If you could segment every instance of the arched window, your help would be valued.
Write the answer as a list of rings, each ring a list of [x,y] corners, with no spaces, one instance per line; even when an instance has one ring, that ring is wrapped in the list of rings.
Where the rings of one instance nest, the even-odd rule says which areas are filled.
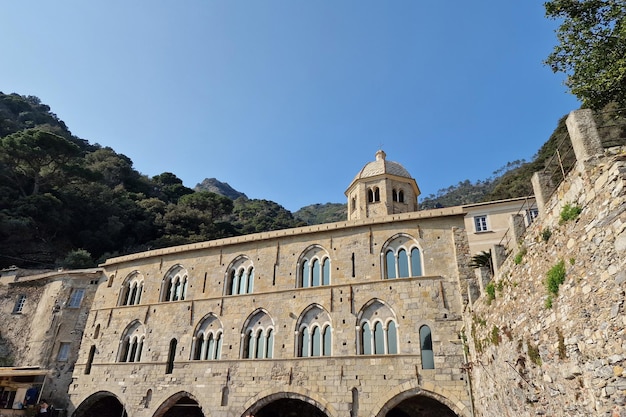
[[[298,262],[300,266],[298,273],[298,279],[297,286],[302,288],[319,286],[322,285],[330,285],[331,279],[331,261],[327,251],[319,245],[313,245],[305,250],[301,256]]]
[[[419,332],[420,338],[420,342],[422,365],[422,369],[434,369],[434,358],[432,344],[432,338],[430,328],[425,325],[420,328]]]
[[[397,202],[398,200],[398,194],[395,188],[394,190],[393,188],[392,193],[392,200],[393,202]]]
[[[299,318],[297,324],[297,357],[322,356],[330,356],[332,343],[332,330],[329,313],[319,305],[314,304],[308,307]]]
[[[368,202],[374,202],[374,193],[372,189],[368,189],[367,191],[368,197]]]
[[[413,238],[407,235],[401,234],[391,239],[383,245],[384,277],[388,279],[423,276],[421,251],[416,242]]]
[[[380,200],[380,191],[378,187],[375,187],[374,190],[374,202],[379,202]]]
[[[142,325],[138,321],[134,321],[124,332],[120,344],[120,349],[118,353],[118,362],[139,362],[141,358],[145,337],[145,332]]]
[[[403,190],[400,190],[398,193],[398,202],[403,203],[404,203],[404,194]]]
[[[263,310],[258,310],[246,320],[246,324],[242,336],[242,341],[241,358],[256,359],[269,358],[273,357],[274,330],[274,325],[270,316]]]
[[[176,301],[185,300],[188,284],[188,275],[186,269],[179,265],[176,265],[167,272],[163,280],[161,294],[162,294],[161,301]]]
[[[122,289],[120,293],[120,297],[118,303],[119,306],[134,305],[140,304],[142,294],[143,290],[144,281],[142,276],[137,271],[133,271],[124,281],[122,285]]]
[[[254,267],[251,260],[244,256],[240,256],[233,261],[227,270],[226,291],[226,295],[248,294],[253,292],[254,278]]]
[[[193,339],[192,353],[192,360],[218,360],[221,358],[223,331],[222,325],[218,318],[212,314],[209,314],[202,319],[196,328]]]
[[[393,311],[385,304],[378,300],[373,300],[365,306],[359,314],[357,329],[357,353],[365,355],[378,354],[394,354],[398,353],[398,342],[397,323]]]

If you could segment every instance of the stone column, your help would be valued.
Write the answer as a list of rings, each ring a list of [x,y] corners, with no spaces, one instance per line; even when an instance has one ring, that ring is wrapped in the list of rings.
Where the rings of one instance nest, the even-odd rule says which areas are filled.
[[[593,116],[593,111],[589,109],[582,109],[580,110],[572,111],[566,119],[566,124],[575,154],[578,161],[584,163],[596,156],[603,153],[603,149]]]
[[[524,220],[524,214],[515,214],[510,216],[509,221],[509,228],[512,232],[513,242],[512,248],[508,248],[512,251],[519,251],[519,242],[521,241],[522,237],[525,232],[526,228]]]
[[[532,177],[531,180],[538,209],[541,216],[545,216],[545,206],[555,189],[551,177],[543,172],[535,172]]]
[[[506,249],[503,245],[498,244],[493,246],[491,250],[493,267],[494,267],[494,277],[497,277],[499,274],[499,270],[502,265],[507,258]]]
[[[491,281],[492,277],[488,267],[481,267],[475,269],[475,273],[479,284],[480,290],[481,295],[485,296],[485,288],[487,284]]]

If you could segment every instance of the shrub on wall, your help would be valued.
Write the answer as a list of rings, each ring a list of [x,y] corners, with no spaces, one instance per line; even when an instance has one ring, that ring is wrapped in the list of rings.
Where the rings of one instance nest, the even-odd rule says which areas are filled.
[[[560,219],[559,224],[562,224],[568,221],[576,219],[582,211],[582,207],[575,205],[573,206],[568,203],[562,209],[560,213]]]
[[[554,296],[558,296],[559,286],[565,281],[565,265],[563,260],[552,267],[547,273],[545,284],[547,288],[548,292]]]

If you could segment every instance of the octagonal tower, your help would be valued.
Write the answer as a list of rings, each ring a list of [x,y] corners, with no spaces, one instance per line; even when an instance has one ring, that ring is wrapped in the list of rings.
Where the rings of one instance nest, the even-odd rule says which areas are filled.
[[[377,150],[375,157],[375,161],[367,163],[354,178],[345,192],[348,202],[348,220],[354,220],[417,211],[418,207],[418,198],[420,191],[416,182],[402,165],[396,162],[386,160],[386,153],[382,150]]]

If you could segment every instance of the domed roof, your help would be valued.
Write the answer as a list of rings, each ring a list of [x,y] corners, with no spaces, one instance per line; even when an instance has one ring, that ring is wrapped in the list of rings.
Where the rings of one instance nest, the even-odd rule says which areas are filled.
[[[412,178],[408,171],[400,164],[396,162],[386,160],[386,155],[384,151],[378,150],[375,156],[376,160],[368,163],[361,169],[352,182],[353,183],[357,180],[377,176],[383,174],[388,174],[408,178]]]

